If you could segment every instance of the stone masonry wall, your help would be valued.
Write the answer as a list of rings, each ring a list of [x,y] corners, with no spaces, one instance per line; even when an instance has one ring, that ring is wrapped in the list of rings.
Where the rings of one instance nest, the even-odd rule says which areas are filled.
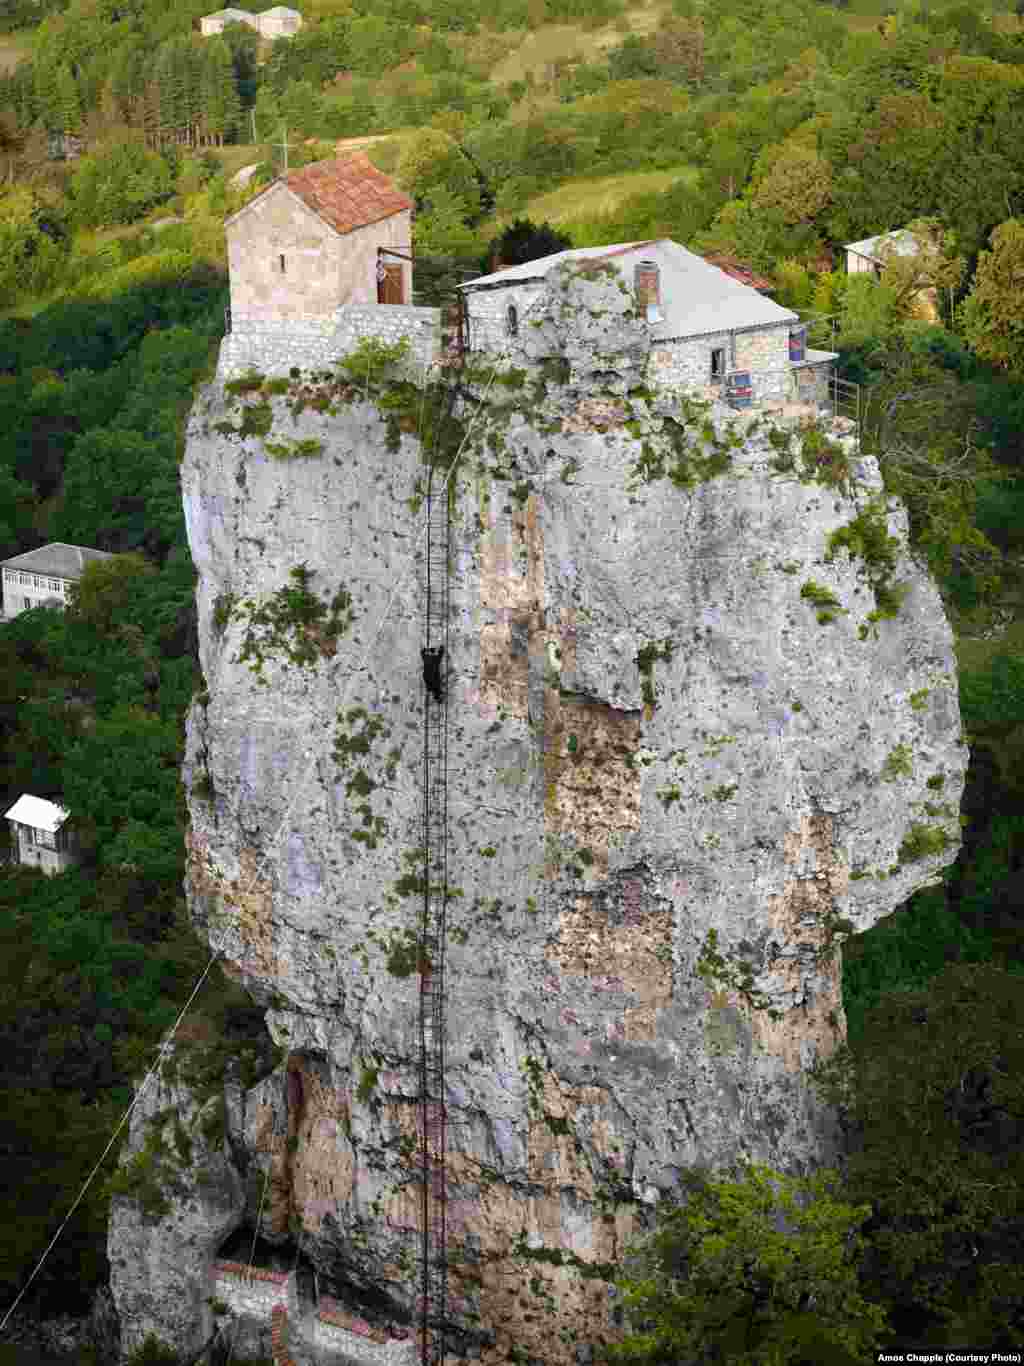
[[[409,209],[341,235],[302,202],[283,182],[278,182],[244,209],[227,230],[232,315],[262,322],[298,322],[329,317],[341,305],[377,305],[377,248],[386,247],[411,255],[411,217]],[[386,257],[389,262],[403,267],[403,299],[411,299],[412,263],[397,257]]]
[[[285,376],[293,365],[303,369],[328,369],[356,346],[362,336],[372,336],[391,344],[406,335],[411,343],[410,367],[418,374],[438,362],[441,352],[440,309],[430,307],[371,304],[342,306],[328,319],[322,321],[306,320],[300,323],[266,323],[244,318],[232,318],[232,331],[222,339],[217,376],[224,381],[253,369],[268,376]]]
[[[280,181],[243,210],[240,217],[226,228],[232,313],[265,321],[295,320],[328,315],[340,302],[341,247],[343,240]],[[286,269],[280,269],[283,256]]]
[[[281,1273],[255,1268],[250,1269],[243,1264],[219,1261],[214,1264],[214,1296],[229,1305],[236,1313],[249,1315],[258,1318],[268,1318],[276,1305],[287,1307],[290,1301],[295,1302],[295,1274]]]
[[[535,363],[526,359],[521,343],[530,321],[532,307],[544,292],[544,281],[530,281],[517,286],[509,286],[466,293],[466,306],[469,323],[468,347],[471,352],[487,352],[488,361],[492,363],[500,357],[499,369],[528,366]],[[510,304],[517,308],[519,323],[519,337],[509,335],[507,325],[507,311]]]
[[[721,399],[724,385],[710,382],[712,349],[723,348],[726,352],[726,368],[753,371],[754,401],[790,399],[795,391],[789,360],[789,324],[782,324],[748,332],[720,333],[655,341],[652,345],[649,373],[651,381],[666,389],[683,391],[705,399]],[[529,339],[531,310],[544,288],[542,281],[467,294],[470,353],[486,353],[488,364],[498,360],[499,371],[514,367],[529,367],[536,362],[527,357],[524,342]],[[511,303],[518,309],[519,335],[513,338],[507,329],[507,310]]]
[[[721,399],[724,385],[711,382],[711,354],[714,349],[725,349],[727,370],[751,370],[755,403],[773,398],[781,400],[791,396],[792,384],[788,353],[789,326],[781,325],[755,331],[730,334],[725,332],[690,338],[680,338],[654,342],[651,354],[652,379],[660,386],[670,389],[682,389],[704,399]]]
[[[338,1304],[327,1296],[322,1296],[312,1327],[310,1344],[320,1350],[344,1353],[348,1358],[381,1366],[412,1366],[418,1356],[417,1343],[411,1335],[402,1340],[370,1327],[366,1322],[348,1313]]]

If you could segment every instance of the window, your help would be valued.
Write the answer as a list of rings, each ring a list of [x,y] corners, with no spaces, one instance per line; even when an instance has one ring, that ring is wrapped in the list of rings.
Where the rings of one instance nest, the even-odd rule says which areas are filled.
[[[725,375],[726,361],[726,353],[724,348],[713,348],[711,351],[711,381],[722,381]]]
[[[506,313],[506,325],[508,335],[514,337],[518,336],[518,312],[516,306],[510,303],[507,308]]]
[[[31,598],[27,596],[23,596],[22,600],[23,604],[23,610],[29,609],[33,606],[33,602]]]
[[[280,264],[280,270],[283,275],[285,272],[285,258],[284,254],[280,254],[279,258]]]
[[[56,849],[56,838],[54,833],[39,829],[35,830],[35,843],[40,846],[51,849]]]

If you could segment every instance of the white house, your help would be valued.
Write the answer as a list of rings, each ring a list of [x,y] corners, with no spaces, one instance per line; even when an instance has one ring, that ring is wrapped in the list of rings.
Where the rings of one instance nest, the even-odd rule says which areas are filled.
[[[844,246],[847,274],[872,273],[878,279],[881,275],[884,263],[883,249],[889,249],[897,256],[916,256],[920,247],[913,234],[904,229],[888,232]]]
[[[265,38],[291,37],[302,28],[302,16],[297,10],[281,5],[277,5],[263,12],[256,17],[260,34]]]
[[[62,543],[52,543],[1,562],[3,571],[3,614],[5,619],[10,619],[29,609],[41,606],[65,606],[71,585],[79,580],[86,565],[91,562],[111,558],[108,552]]]
[[[35,866],[48,875],[60,873],[78,862],[77,842],[72,831],[67,827],[69,812],[53,802],[24,793],[4,814],[10,825],[12,856],[15,862],[28,866]]]
[[[885,262],[886,252],[902,257],[916,257],[921,251],[920,241],[907,228],[884,233],[844,246],[848,274],[871,273],[876,280],[881,277]],[[913,309],[916,316],[932,323],[940,320],[937,291],[932,287],[924,287],[913,296]]]
[[[200,21],[200,29],[203,36],[208,36],[221,33],[226,26],[231,23],[243,23],[259,32],[260,26],[257,17],[249,11],[233,8],[228,8],[203,17]]]
[[[649,378],[655,386],[709,399],[725,399],[739,406],[773,404],[778,406],[826,403],[836,353],[807,348],[799,316],[765,297],[761,292],[671,240],[658,240],[567,250],[470,280],[458,286],[464,300],[468,351],[490,354],[507,368],[526,364],[516,341],[532,307],[544,291],[544,275],[561,260],[607,260],[646,309],[651,348]]]
[[[389,343],[407,335],[416,367],[433,362],[440,352],[440,309],[412,306],[412,202],[362,152],[317,162],[282,175],[225,221],[230,287],[230,333],[221,345],[220,374],[256,367],[264,374],[287,374],[291,365],[323,369],[351,350],[361,336],[376,336]]]

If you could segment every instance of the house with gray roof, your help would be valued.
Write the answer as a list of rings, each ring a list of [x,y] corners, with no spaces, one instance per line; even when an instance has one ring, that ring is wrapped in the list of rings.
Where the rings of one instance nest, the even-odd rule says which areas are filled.
[[[21,865],[38,868],[47,875],[54,875],[77,863],[79,856],[77,839],[68,825],[69,812],[54,802],[28,794],[24,794],[4,813],[10,829],[12,860]]]
[[[0,562],[3,572],[3,617],[8,620],[29,609],[41,606],[65,607],[71,585],[79,580],[86,565],[94,561],[112,558],[108,552],[64,543],[51,543],[37,549]]]
[[[799,316],[669,238],[647,241],[567,250],[469,280],[458,287],[464,300],[465,344],[469,352],[495,357],[502,369],[524,365],[516,340],[529,312],[545,291],[545,274],[561,261],[608,261],[645,309],[650,341],[648,380],[655,387],[696,397],[728,401],[737,406],[773,406],[780,410],[828,403],[828,387],[837,353],[808,349]]]
[[[882,233],[844,246],[848,274],[873,273],[877,279],[881,275],[887,250],[898,256],[916,256],[921,248],[913,234],[905,229]]]
[[[921,242],[909,229],[899,229],[883,233],[845,246],[847,275],[869,274],[880,280],[887,258],[892,256],[908,258],[918,256],[921,251]],[[937,290],[933,287],[925,286],[912,296],[913,313],[917,317],[930,322],[940,322]]]

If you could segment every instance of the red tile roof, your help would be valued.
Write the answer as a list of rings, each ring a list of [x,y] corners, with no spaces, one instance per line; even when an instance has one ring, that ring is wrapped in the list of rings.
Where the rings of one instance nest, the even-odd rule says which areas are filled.
[[[340,233],[346,233],[413,207],[413,201],[398,190],[387,176],[373,165],[365,153],[356,151],[346,157],[316,162],[289,173],[283,178],[288,187],[309,207]]]
[[[736,258],[725,254],[713,253],[704,255],[704,260],[721,270],[731,278],[759,291],[766,292],[773,291],[776,286],[772,281],[759,274]]]

